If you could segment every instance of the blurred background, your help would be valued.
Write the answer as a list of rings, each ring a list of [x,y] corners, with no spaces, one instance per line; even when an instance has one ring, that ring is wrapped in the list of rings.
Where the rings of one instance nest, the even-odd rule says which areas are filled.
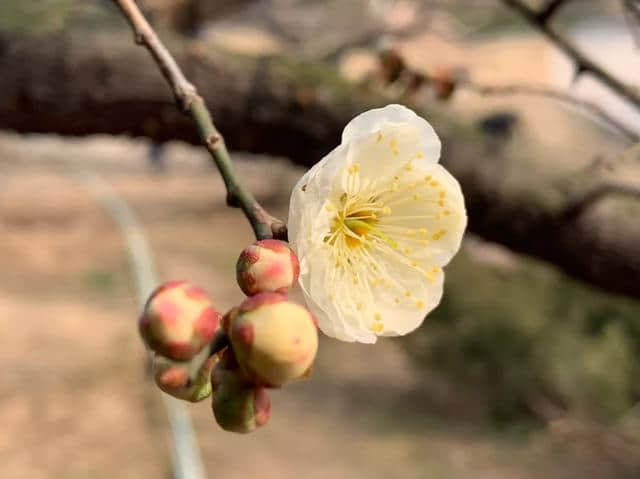
[[[207,476],[225,478],[640,478],[640,335],[638,198],[605,198],[583,215],[584,188],[614,175],[628,187],[640,184],[638,144],[640,109],[585,71],[578,74],[570,58],[514,10],[497,0],[139,0],[140,5],[206,99],[237,160],[240,175],[266,208],[286,219],[289,191],[305,170],[338,143],[340,130],[352,116],[374,104],[402,102],[423,112],[443,136],[445,164],[458,174],[468,199],[471,229],[459,254],[448,267],[444,299],[420,329],[406,337],[380,340],[375,346],[347,344],[323,337],[312,379],[274,392],[270,424],[250,436],[223,433],[212,418],[209,401],[189,406]],[[159,281],[185,277],[205,287],[223,312],[243,299],[234,279],[237,254],[254,237],[241,212],[225,207],[223,184],[189,123],[173,106],[171,93],[145,51],[133,44],[131,32],[116,8],[107,0],[2,0],[0,6],[0,316],[2,332],[0,398],[0,474],[5,478],[171,477],[171,437],[160,394],[145,373],[145,352],[135,326],[138,310],[135,279],[123,233],[104,206],[104,193],[94,180],[105,182],[133,211],[151,248]],[[539,1],[525,4],[539,12],[555,2],[552,27],[619,80],[638,85],[640,8],[634,1]],[[579,206],[558,214],[557,204]]]

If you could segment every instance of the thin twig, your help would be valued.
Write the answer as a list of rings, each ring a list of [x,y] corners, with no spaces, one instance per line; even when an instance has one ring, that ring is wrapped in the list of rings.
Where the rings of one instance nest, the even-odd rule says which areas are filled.
[[[537,15],[539,19],[542,23],[548,23],[548,22],[559,8],[564,4],[566,0],[550,0],[549,2]]]
[[[537,12],[529,7],[520,0],[502,0],[504,4],[512,8],[524,19],[543,34],[568,56],[571,58],[575,65],[576,71],[576,75],[586,72],[590,73],[622,98],[640,109],[640,95],[637,90],[618,79],[612,75],[606,70],[581,52],[569,41],[553,29],[549,24],[553,13],[557,12],[557,10],[563,2],[552,2],[552,4],[558,3],[552,8],[550,13],[545,12],[547,9]]]
[[[477,84],[465,78],[456,78],[447,73],[444,78],[439,75],[416,70],[407,66],[403,58],[398,52],[391,49],[381,53],[379,59],[383,69],[385,62],[392,67],[392,71],[386,73],[392,76],[384,80],[392,83],[404,80],[406,88],[413,91],[425,84],[430,84],[437,88],[438,84],[450,93],[456,88],[463,88],[483,96],[502,95],[524,95],[548,98],[574,108],[581,113],[588,115],[591,119],[602,123],[631,143],[637,143],[640,139],[640,135],[608,113],[604,108],[593,102],[575,97],[563,91],[548,87],[542,86],[522,84],[488,85]]]
[[[519,84],[490,86],[491,85],[480,85],[467,81],[460,81],[457,85],[484,96],[497,95],[526,95],[544,97],[560,102],[573,107],[586,114],[605,123],[630,142],[633,143],[640,141],[640,135],[629,128],[611,115],[599,105],[590,101],[577,98],[562,91],[546,87],[541,87],[533,85],[523,85]]]
[[[147,48],[167,81],[172,88],[178,106],[192,117],[197,127],[201,139],[216,165],[224,181],[227,192],[227,202],[229,206],[241,208],[251,225],[257,239],[275,238],[286,239],[287,233],[286,224],[267,213],[249,191],[243,186],[235,173],[233,163],[222,136],[214,125],[209,111],[204,101],[193,84],[188,81],[173,57],[161,41],[136,4],[134,0],[113,0],[123,13],[133,30],[136,43]]]
[[[623,7],[626,19],[629,26],[629,29],[633,37],[637,47],[640,47],[640,0],[622,0]]]

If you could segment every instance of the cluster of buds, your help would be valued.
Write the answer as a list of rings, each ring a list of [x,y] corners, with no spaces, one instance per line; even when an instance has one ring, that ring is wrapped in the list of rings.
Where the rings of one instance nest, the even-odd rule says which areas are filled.
[[[237,282],[248,298],[221,317],[203,290],[185,281],[171,281],[157,288],[148,299],[139,322],[140,333],[153,355],[153,377],[160,390],[179,399],[196,402],[212,396],[213,414],[218,424],[225,430],[243,433],[250,432],[267,423],[270,415],[270,401],[267,389],[280,387],[285,384],[308,376],[317,351],[318,343],[317,325],[311,313],[304,307],[290,301],[286,294],[297,280],[299,272],[298,258],[285,242],[274,240],[260,240],[244,249],[237,263]]]

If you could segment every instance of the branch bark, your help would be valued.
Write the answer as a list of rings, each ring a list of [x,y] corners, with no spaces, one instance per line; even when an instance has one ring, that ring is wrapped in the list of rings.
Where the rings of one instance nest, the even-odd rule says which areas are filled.
[[[596,121],[600,121],[631,143],[640,142],[640,138],[637,133],[629,128],[596,103],[578,98],[563,91],[551,88],[524,84],[490,85],[482,85],[466,81],[462,81],[460,86],[481,95],[486,96],[528,95],[548,98],[564,104],[586,114]]]
[[[265,239],[275,237],[286,239],[286,226],[283,222],[268,214],[251,193],[240,182],[234,170],[232,161],[222,136],[215,127],[209,111],[204,101],[197,91],[194,85],[189,82],[168,49],[166,48],[133,0],[113,0],[132,27],[136,43],[145,47],[151,55],[168,83],[172,87],[176,102],[183,111],[190,114],[200,135],[202,141],[216,165],[224,181],[227,192],[227,205],[242,209],[253,229],[257,239]]]
[[[466,198],[471,230],[486,238],[554,263],[570,274],[611,291],[640,296],[640,203],[630,191],[640,189],[640,148],[631,149],[620,158],[598,162],[578,170],[571,162],[556,161],[556,147],[530,143],[524,130],[508,138],[497,138],[483,133],[476,120],[462,117],[434,103],[420,107],[409,105],[429,119],[443,139],[444,149],[443,163],[460,180]],[[35,38],[0,38],[0,127],[25,132],[49,132],[78,135],[97,133],[144,135],[159,141],[178,139],[197,144],[201,141],[190,120],[176,110],[169,90],[150,57],[133,46],[121,32],[106,34],[70,32],[63,36]],[[235,149],[286,156],[309,167],[339,143],[342,128],[356,113],[391,102],[382,93],[348,84],[331,67],[283,58],[258,59],[229,55],[197,43],[172,40],[168,45],[188,78],[198,86],[228,143]]]
[[[541,32],[574,62],[577,74],[587,72],[591,74],[623,99],[632,104],[635,108],[640,109],[640,95],[637,90],[621,81],[583,53],[549,24],[552,16],[564,2],[555,0],[551,2],[547,8],[537,12],[520,0],[501,0],[510,7],[532,26]]]

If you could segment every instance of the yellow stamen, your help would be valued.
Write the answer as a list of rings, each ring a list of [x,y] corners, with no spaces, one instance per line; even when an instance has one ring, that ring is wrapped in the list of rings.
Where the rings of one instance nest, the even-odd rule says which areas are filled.
[[[381,333],[384,329],[384,325],[380,322],[376,322],[378,323],[373,323],[370,328],[373,332],[377,333]]]

